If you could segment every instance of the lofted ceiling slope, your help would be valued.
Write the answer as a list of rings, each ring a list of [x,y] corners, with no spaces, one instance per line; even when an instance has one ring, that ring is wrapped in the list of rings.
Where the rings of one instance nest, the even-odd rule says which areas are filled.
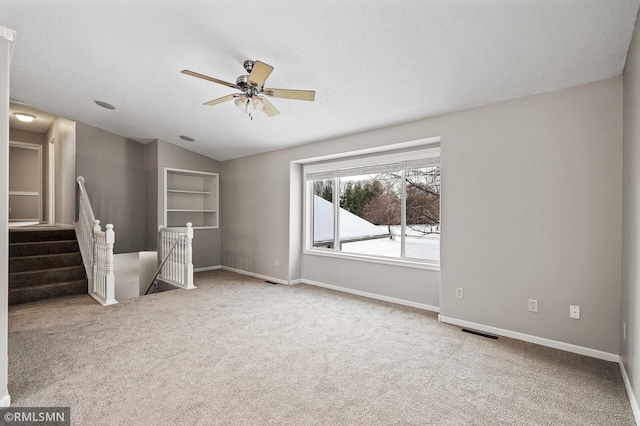
[[[98,2],[63,0],[55,2],[0,0],[0,25],[17,31],[11,74],[11,95],[51,114],[83,122],[141,142],[158,138],[220,161],[393,125],[485,104],[541,93],[621,75],[637,15],[639,0],[482,0],[407,0],[400,2],[373,0],[302,2],[292,0],[239,2],[230,0],[177,2],[164,0],[106,0]],[[203,107],[204,102],[233,93],[233,89],[180,74],[185,68],[231,82],[244,73],[242,64],[245,59],[258,59],[276,67],[267,81],[268,87],[316,90],[316,102],[271,99],[282,114],[271,118],[259,113],[251,120],[231,103]],[[117,107],[112,111],[98,107],[93,100],[103,100]],[[180,135],[191,136],[196,142],[181,141]]]

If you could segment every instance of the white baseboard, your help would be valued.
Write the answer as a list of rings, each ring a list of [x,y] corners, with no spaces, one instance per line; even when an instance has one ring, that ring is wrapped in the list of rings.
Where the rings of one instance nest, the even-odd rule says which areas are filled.
[[[628,396],[636,424],[640,424],[640,407],[633,391],[630,380],[627,374],[626,369],[623,362],[621,357],[619,357],[618,361],[623,379]]]
[[[10,407],[11,403],[11,399],[9,394],[7,394],[1,398],[0,401],[0,407],[4,408],[9,407]]]
[[[321,287],[365,297],[383,301],[421,309],[439,313],[440,309],[439,307],[401,299],[353,289],[348,288],[324,283],[305,279],[302,279],[301,282],[307,284]]]
[[[301,279],[298,279],[290,281],[290,284],[293,285],[298,284],[302,284],[304,281]]]
[[[472,322],[439,315],[439,321],[450,324],[472,329],[497,335],[511,338],[561,350],[613,362],[618,362],[619,355],[598,350],[584,347],[572,344],[531,335]]]
[[[213,266],[197,268],[194,269],[193,272],[203,272],[207,271],[223,269],[221,265],[216,265],[218,266]]]
[[[221,269],[246,275],[262,279],[267,281],[276,282],[274,283],[289,285],[290,283],[289,281],[276,278],[243,270],[233,268],[225,266],[221,266]]]

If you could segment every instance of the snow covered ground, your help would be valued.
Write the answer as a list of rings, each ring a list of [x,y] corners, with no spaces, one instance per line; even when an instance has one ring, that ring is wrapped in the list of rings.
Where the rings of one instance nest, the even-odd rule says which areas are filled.
[[[401,244],[399,234],[399,227],[392,226],[393,240],[388,238],[362,241],[342,244],[342,251],[352,253],[383,256],[395,258],[400,258],[401,252]],[[405,256],[408,258],[439,261],[440,257],[440,234],[431,234],[423,235],[418,232],[414,232],[408,231],[406,239]]]

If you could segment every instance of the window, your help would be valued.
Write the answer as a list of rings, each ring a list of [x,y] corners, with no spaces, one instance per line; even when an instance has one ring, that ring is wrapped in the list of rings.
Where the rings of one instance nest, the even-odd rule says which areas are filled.
[[[440,252],[440,177],[439,146],[403,154],[393,154],[305,166],[306,187],[307,249],[310,253],[393,260],[429,264],[439,264]]]

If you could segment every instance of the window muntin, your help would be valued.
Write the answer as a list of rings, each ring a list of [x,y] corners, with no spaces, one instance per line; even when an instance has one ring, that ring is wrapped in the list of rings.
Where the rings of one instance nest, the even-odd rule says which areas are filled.
[[[306,167],[308,221],[312,221],[307,247],[311,252],[319,250],[330,253],[438,264],[440,253],[440,179],[439,148],[422,151],[398,160],[398,154],[365,159],[361,164],[355,160]]]

